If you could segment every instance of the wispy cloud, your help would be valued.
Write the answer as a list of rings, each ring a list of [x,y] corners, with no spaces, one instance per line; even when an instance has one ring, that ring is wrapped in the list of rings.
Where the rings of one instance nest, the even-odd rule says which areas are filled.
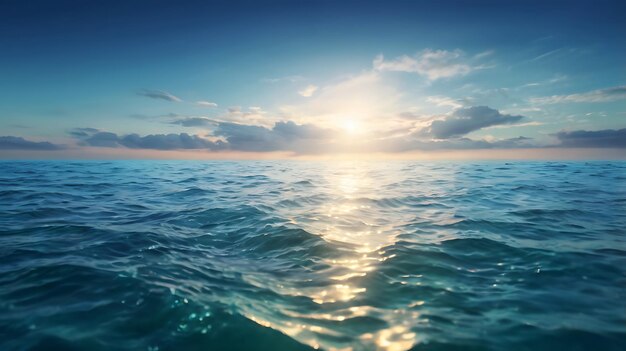
[[[182,115],[175,113],[172,112],[168,113],[155,115],[135,114],[131,114],[128,116],[135,119],[146,120],[153,120],[167,118],[172,118],[179,117]]]
[[[213,102],[205,101],[197,101],[196,104],[203,107],[213,108],[218,107],[218,104]]]
[[[552,104],[573,102],[578,103],[588,103],[607,102],[626,99],[626,86],[619,86],[610,88],[595,90],[589,92],[565,95],[554,95],[546,97],[540,97],[532,98],[528,101],[533,104]]]
[[[496,52],[493,50],[487,50],[482,52],[481,52],[475,55],[474,56],[475,59],[481,59],[492,55]]]
[[[425,49],[413,56],[404,55],[391,60],[385,60],[382,54],[376,57],[373,62],[373,69],[380,71],[392,71],[416,73],[426,77],[430,80],[466,75],[475,69],[466,61],[464,52],[458,49],[454,51]]]
[[[318,89],[318,87],[314,85],[309,85],[304,88],[298,91],[298,94],[304,97],[311,97]]]
[[[560,74],[556,74],[553,78],[541,81],[532,82],[524,84],[516,88],[516,89],[533,87],[542,86],[546,85],[553,84],[564,81],[568,79],[567,75]]]
[[[536,56],[529,60],[527,61],[529,62],[533,62],[544,59],[545,58],[553,55],[564,50],[563,48],[558,48],[544,53]]]
[[[304,79],[304,77],[299,75],[291,75],[289,76],[280,77],[272,78],[265,78],[260,81],[264,82],[271,83],[276,83],[285,81],[293,83]]]
[[[164,91],[156,90],[147,90],[145,89],[141,91],[136,94],[154,99],[158,99],[173,102],[180,102],[183,100],[170,93]]]
[[[456,109],[457,108],[463,107],[463,105],[459,100],[444,96],[427,96],[426,101],[435,105],[440,106],[444,106],[451,107]]]
[[[186,127],[199,127],[213,125],[217,122],[216,121],[207,117],[182,117],[169,122],[171,124],[180,125]]]

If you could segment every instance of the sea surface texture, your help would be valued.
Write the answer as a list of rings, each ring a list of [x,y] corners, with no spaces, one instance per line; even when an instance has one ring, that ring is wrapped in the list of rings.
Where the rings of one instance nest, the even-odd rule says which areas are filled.
[[[269,162],[122,161],[116,162],[0,162],[0,350],[19,350],[345,350],[623,350],[626,346],[626,163],[612,162],[456,162]]]

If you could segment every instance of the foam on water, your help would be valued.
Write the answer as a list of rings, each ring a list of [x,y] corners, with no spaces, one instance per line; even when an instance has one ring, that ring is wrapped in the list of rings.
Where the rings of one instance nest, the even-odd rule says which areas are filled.
[[[423,163],[419,162],[162,162],[127,161],[121,162],[1,162],[0,184],[0,349],[169,350],[292,350],[318,348],[329,350],[488,350],[621,349],[626,341],[626,163],[610,162]]]

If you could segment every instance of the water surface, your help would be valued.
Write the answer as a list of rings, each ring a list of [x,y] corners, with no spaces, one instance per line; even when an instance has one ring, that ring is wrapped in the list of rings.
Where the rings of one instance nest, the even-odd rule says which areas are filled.
[[[0,349],[135,350],[364,350],[623,350],[626,339],[626,162],[485,162],[481,163],[411,162],[197,162],[123,161],[117,162],[1,162],[0,180]]]

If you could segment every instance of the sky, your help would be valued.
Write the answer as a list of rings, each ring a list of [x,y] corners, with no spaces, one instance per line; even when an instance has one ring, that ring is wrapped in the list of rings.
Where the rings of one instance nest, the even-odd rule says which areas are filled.
[[[94,158],[323,158],[327,157],[440,158],[626,158],[626,11],[624,1],[424,1],[48,1],[7,0],[0,3],[0,158]]]

